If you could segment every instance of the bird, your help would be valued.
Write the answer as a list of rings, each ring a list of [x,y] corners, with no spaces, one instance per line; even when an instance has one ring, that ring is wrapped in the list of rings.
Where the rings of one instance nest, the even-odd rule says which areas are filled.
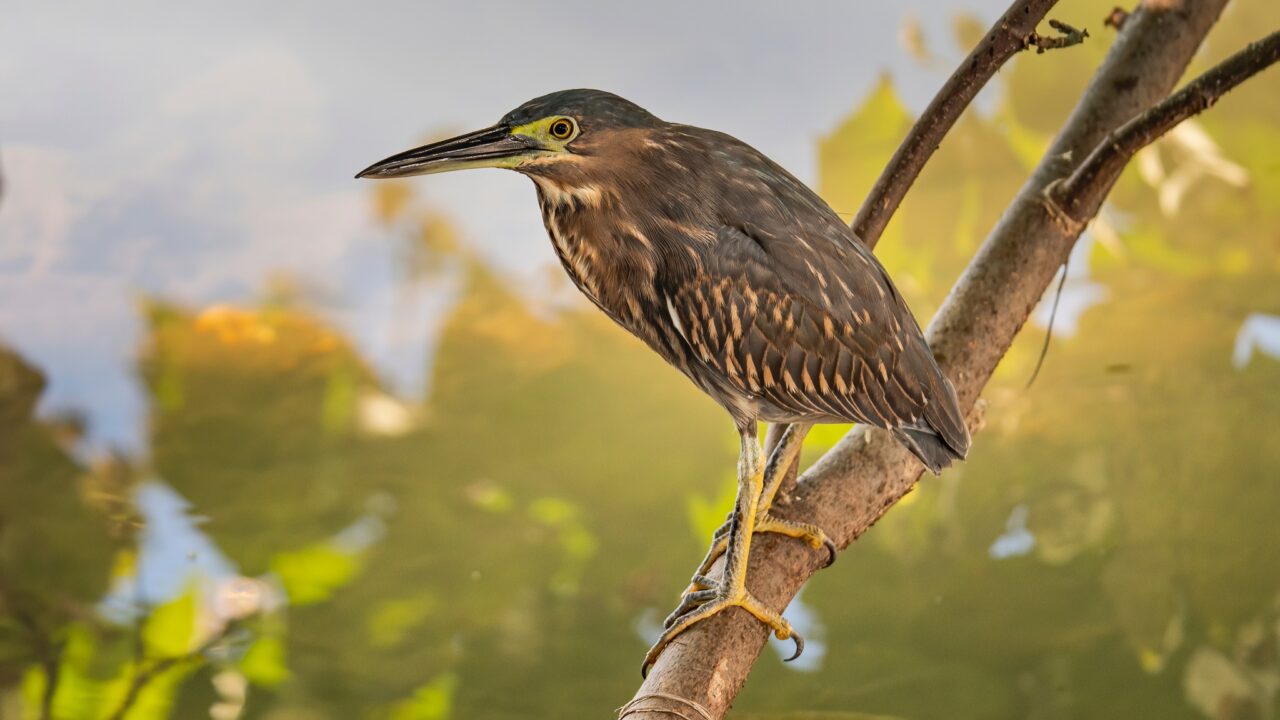
[[[750,145],[722,132],[662,120],[630,101],[598,89],[556,91],[523,103],[489,127],[392,155],[359,172],[356,178],[396,178],[475,168],[505,168],[533,180],[544,224],[558,259],[574,285],[609,318],[634,335],[719,404],[730,415],[740,438],[735,506],[641,666],[644,675],[674,638],[707,618],[736,606],[756,617],[781,640],[793,639],[797,658],[804,641],[785,618],[747,591],[746,575],[753,534],[772,532],[800,540],[834,560],[836,546],[820,527],[779,518],[771,512],[782,481],[797,458],[807,430],[817,423],[859,423],[887,430],[934,474],[967,455],[971,440],[953,387],[939,368],[917,322],[883,266],[832,208],[800,180]],[[772,455],[766,459],[758,437],[760,422],[786,424]],[[726,562],[717,579],[707,576],[722,554]]]

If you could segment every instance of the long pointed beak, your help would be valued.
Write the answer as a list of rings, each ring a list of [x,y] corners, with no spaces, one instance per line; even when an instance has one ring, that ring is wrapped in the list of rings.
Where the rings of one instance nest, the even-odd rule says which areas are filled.
[[[512,167],[537,147],[532,138],[512,134],[507,126],[497,125],[491,127],[403,152],[380,161],[361,171],[355,178],[387,178],[402,177],[479,167]]]

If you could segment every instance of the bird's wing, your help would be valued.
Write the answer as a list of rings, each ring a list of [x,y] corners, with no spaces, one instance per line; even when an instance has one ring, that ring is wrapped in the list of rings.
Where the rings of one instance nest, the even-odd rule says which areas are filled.
[[[726,225],[718,228],[716,244],[706,253],[701,270],[687,276],[667,302],[679,328],[695,354],[745,393],[756,394],[799,417],[835,417],[894,430],[934,470],[967,450],[968,440],[951,385],[941,376],[914,319],[873,256],[849,236],[782,236],[759,228]],[[938,448],[920,447],[936,435]]]
[[[763,394],[773,402],[800,415],[835,416],[888,428],[915,421],[923,407],[923,393],[908,375],[896,383],[900,340],[889,332],[888,307],[877,307],[878,290],[864,287],[835,290],[817,266],[796,272],[794,255],[779,259],[759,240],[738,227],[720,227],[716,245],[705,259],[704,272],[698,273],[677,290],[671,302],[685,336],[697,355],[743,390]],[[853,276],[867,285],[866,273]]]

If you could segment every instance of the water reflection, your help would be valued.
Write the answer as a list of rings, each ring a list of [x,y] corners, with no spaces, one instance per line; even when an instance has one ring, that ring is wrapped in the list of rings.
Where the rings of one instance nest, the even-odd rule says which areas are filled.
[[[636,662],[731,499],[735,441],[717,408],[605,320],[554,288],[543,294],[516,290],[420,184],[385,183],[361,197],[357,220],[385,227],[400,257],[379,271],[350,258],[380,288],[361,313],[294,276],[274,275],[250,302],[188,303],[155,289],[130,310],[141,339],[132,368],[143,387],[141,442],[117,454],[86,450],[84,414],[38,412],[47,379],[21,346],[0,348],[0,716],[22,718],[506,718],[605,714],[633,690]],[[1277,100],[1258,84],[1225,101],[1189,136],[1173,139],[1118,184],[1112,205],[1075,256],[1047,365],[1032,389],[1024,389],[1043,339],[1033,328],[1005,361],[988,393],[990,422],[969,462],[939,479],[928,479],[787,611],[811,636],[805,666],[762,660],[735,711],[748,718],[961,717],[1259,717],[1271,711],[1278,685],[1280,448],[1264,440],[1280,415],[1280,367],[1273,326],[1280,312]],[[1079,86],[1101,42],[1060,61],[1050,54],[1014,65],[991,112],[962,122],[879,249],[922,315],[933,308],[1024,176],[1064,109],[1042,88]],[[887,80],[819,143],[819,188],[835,202],[861,195],[911,117]],[[132,292],[114,280],[65,296],[41,321],[63,334],[94,322],[93,294]],[[1279,18],[1266,3],[1239,3],[1222,21],[1217,56]],[[89,356],[68,364],[88,384],[103,372]],[[810,455],[835,441],[839,428],[815,432]]]

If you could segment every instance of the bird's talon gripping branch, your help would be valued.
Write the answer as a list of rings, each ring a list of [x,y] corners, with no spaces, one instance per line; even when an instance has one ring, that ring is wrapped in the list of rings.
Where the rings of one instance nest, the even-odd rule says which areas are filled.
[[[838,551],[835,544],[820,527],[812,524],[783,520],[766,515],[756,525],[753,534],[770,532],[802,540],[814,549],[827,549],[827,558],[823,565],[824,569],[834,563]],[[706,556],[696,572],[689,586],[683,594],[713,586],[715,582],[706,582],[709,572],[716,561],[726,552],[728,545],[727,535],[713,535],[713,543]]]
[[[714,583],[710,589],[691,591],[686,593],[682,596],[680,604],[664,619],[663,628],[668,629],[681,618],[717,596],[718,592],[714,587]]]
[[[834,562],[837,550],[835,544],[819,526],[812,524],[786,520],[767,515],[756,525],[755,533],[770,532],[802,540],[812,548],[816,550],[825,548],[828,552],[828,558],[823,567],[829,566]]]
[[[705,575],[694,575],[691,579],[691,586],[697,587],[699,589],[714,588],[718,580]]]
[[[721,586],[709,592],[713,598],[695,608],[668,620],[666,628],[660,638],[648,652],[640,671],[644,677],[665,648],[679,635],[694,625],[732,607],[740,607],[748,612],[769,628],[779,640],[793,639],[797,650],[786,661],[794,660],[803,652],[804,640],[781,615],[764,605],[743,587],[736,588]]]
[[[805,643],[803,637],[797,632],[793,632],[792,639],[795,645],[794,651],[792,655],[784,659],[783,662],[790,662],[800,657],[803,652]]]

